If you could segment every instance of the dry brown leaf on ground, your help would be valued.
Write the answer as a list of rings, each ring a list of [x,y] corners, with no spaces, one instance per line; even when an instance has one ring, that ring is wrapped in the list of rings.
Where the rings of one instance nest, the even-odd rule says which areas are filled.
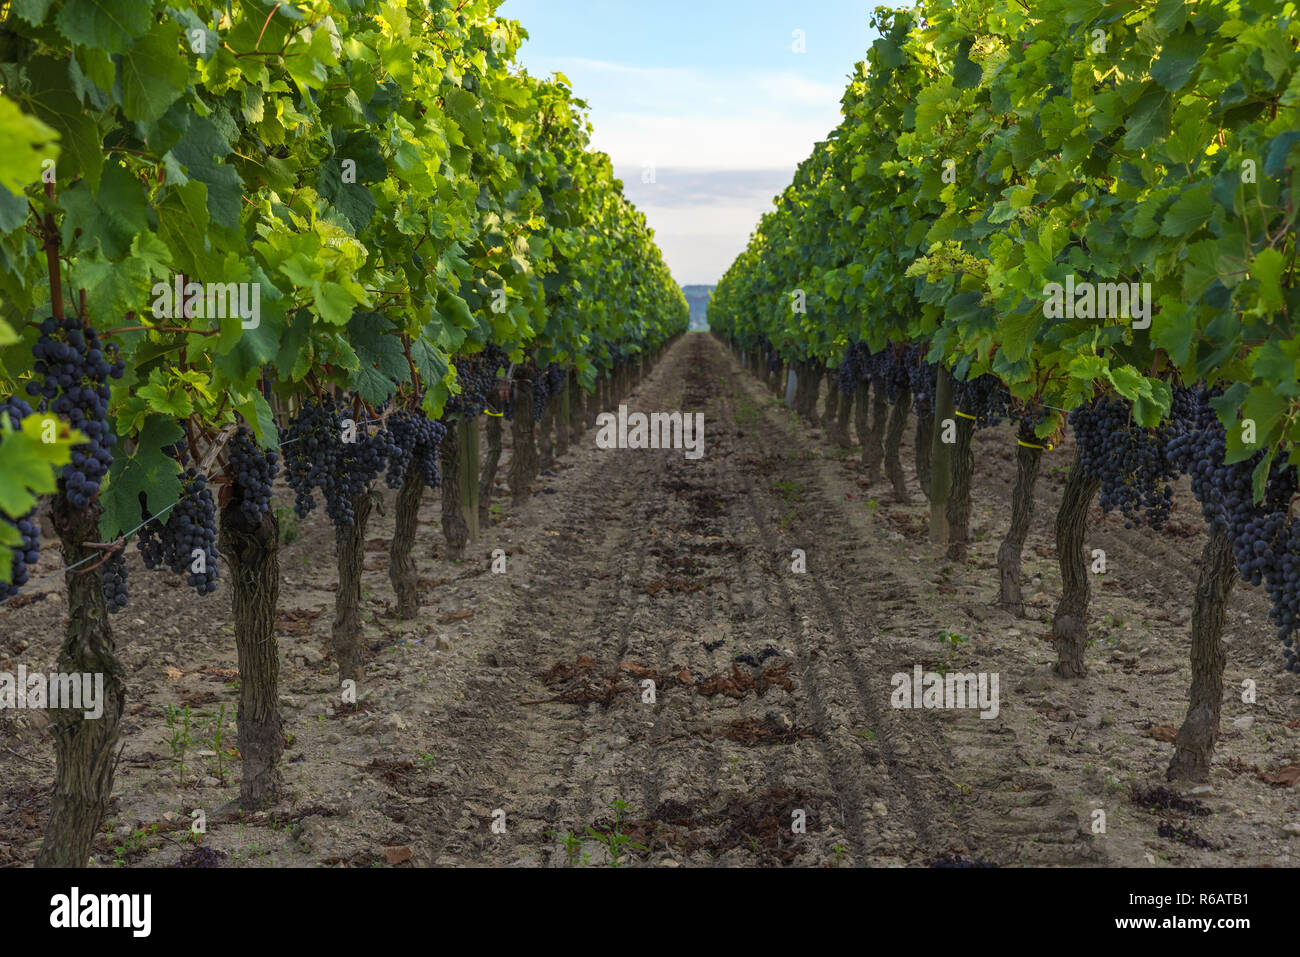
[[[383,852],[383,856],[386,862],[391,865],[396,865],[411,860],[413,855],[411,848],[406,846],[386,848]]]
[[[1168,743],[1174,742],[1177,735],[1177,729],[1170,725],[1153,725],[1147,731],[1147,735],[1156,740]]]
[[[1275,787],[1294,787],[1300,780],[1300,764],[1294,764],[1271,771],[1260,771],[1257,776],[1260,780]]]

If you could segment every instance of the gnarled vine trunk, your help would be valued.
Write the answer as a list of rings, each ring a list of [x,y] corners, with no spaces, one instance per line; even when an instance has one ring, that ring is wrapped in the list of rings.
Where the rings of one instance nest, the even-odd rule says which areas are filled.
[[[827,372],[825,378],[827,385],[826,395],[821,418],[829,438],[838,443],[838,420],[840,393],[834,372]]]
[[[866,460],[870,429],[869,420],[869,382],[865,380],[859,380],[855,387],[853,402],[853,415],[854,425],[858,441],[862,449],[863,460]]]
[[[1173,781],[1208,781],[1212,757],[1219,733],[1226,661],[1226,650],[1222,642],[1227,602],[1238,577],[1230,532],[1215,525],[1211,526],[1203,554],[1193,607],[1191,653],[1192,677],[1187,714],[1175,740],[1175,752],[1167,771],[1167,779]]]
[[[601,412],[604,411],[603,380],[598,378],[594,383],[592,391],[587,398],[586,404],[587,418],[587,428],[594,427]]]
[[[889,412],[889,408],[882,381],[878,380],[871,381],[871,390],[873,401],[870,410],[870,424],[863,450],[863,460],[867,474],[867,480],[873,484],[880,482],[882,477],[881,470],[884,458],[884,442]]]
[[[938,373],[933,421],[933,440],[931,446],[931,459],[930,504],[931,508],[930,537],[933,545],[946,546],[949,540],[947,507],[951,494],[952,477],[951,464],[951,445],[944,440],[948,437],[950,428],[955,430],[955,423],[951,374],[945,369],[941,368]]]
[[[1089,570],[1085,550],[1089,511],[1100,486],[1100,482],[1084,474],[1077,451],[1066,483],[1056,521],[1055,533],[1063,590],[1053,618],[1052,632],[1058,656],[1057,673],[1066,678],[1080,678],[1087,674],[1084,658],[1088,637],[1088,610],[1090,598]]]
[[[973,448],[974,422],[963,414],[955,418],[956,440],[951,449],[951,487],[946,509],[948,529],[948,543],[947,556],[950,560],[963,561],[968,556],[969,540],[969,524],[971,505],[971,486],[974,464]]]
[[[554,464],[555,456],[555,449],[553,437],[553,431],[555,423],[555,409],[553,397],[548,396],[543,405],[542,416],[535,429],[538,454],[538,470],[547,470]]]
[[[503,434],[502,417],[488,416],[485,427],[486,431],[487,447],[479,477],[479,492],[478,505],[480,527],[487,528],[490,524],[491,498],[502,453],[502,440]]]
[[[373,504],[373,493],[365,492],[354,502],[354,522],[346,527],[336,527],[336,556],[339,578],[335,604],[336,610],[333,624],[331,649],[338,667],[340,681],[350,679],[360,682],[364,677],[362,650],[362,629],[360,613],[362,578],[365,550],[365,531]]]
[[[802,393],[799,408],[800,415],[814,428],[819,424],[816,408],[821,381],[824,373],[819,363],[812,359],[801,364],[799,376],[799,383]]]
[[[532,416],[533,384],[530,378],[520,377],[515,384],[514,417],[511,424],[512,444],[512,456],[509,469],[509,482],[513,499],[516,504],[526,501],[531,491],[531,484],[539,472],[537,451],[535,441],[535,424]]]
[[[440,445],[440,460],[442,477],[441,500],[441,520],[449,557],[458,558],[462,556],[469,537],[469,527],[464,514],[464,505],[460,480],[462,444],[459,440],[459,431],[465,427],[465,423],[453,422],[447,424],[447,431]]]
[[[918,481],[927,500],[931,497],[932,473],[931,469],[934,414],[932,409],[917,413],[914,443],[915,465]]]
[[[580,442],[585,426],[587,414],[584,403],[585,395],[576,375],[571,375],[567,386],[569,391],[571,407],[570,414],[570,443],[576,445]]]
[[[567,454],[570,441],[571,407],[571,392],[567,381],[552,400],[555,407],[554,423],[555,427],[555,453],[557,458],[561,458]]]
[[[1024,617],[1024,606],[1021,585],[1022,552],[1035,509],[1035,488],[1043,450],[1032,446],[1036,443],[1033,431],[1022,426],[1020,432],[1020,441],[1030,445],[1020,444],[1017,449],[1017,477],[1012,496],[1012,509],[1010,525],[997,553],[997,563],[1000,579],[999,604],[1018,617]]]
[[[255,526],[246,520],[239,505],[232,501],[221,512],[219,547],[230,571],[233,618],[239,680],[239,697],[237,715],[237,742],[241,759],[240,808],[247,811],[261,810],[275,803],[281,795],[282,778],[279,766],[285,744],[278,704],[279,653],[277,640],[276,619],[280,574],[278,555],[280,528],[274,512],[267,512]]]
[[[885,471],[890,480],[897,501],[904,504],[910,504],[912,500],[907,488],[905,473],[900,461],[900,447],[911,403],[911,392],[904,389],[890,412],[884,446]]]
[[[394,533],[390,546],[389,576],[397,599],[397,614],[400,619],[409,620],[417,617],[419,606],[419,582],[417,568],[412,554],[418,532],[419,512],[425,484],[418,467],[413,461],[407,469],[397,496]]]
[[[90,860],[93,844],[109,804],[119,752],[120,723],[125,703],[122,666],[117,656],[99,571],[78,568],[65,573],[69,613],[58,661],[59,673],[71,675],[103,675],[102,714],[95,719],[84,716],[88,709],[49,709],[50,731],[54,739],[56,766],[50,813],[42,844],[34,860],[37,867],[85,868]],[[62,480],[50,514],[61,542],[65,567],[104,554],[84,547],[82,543],[99,541],[100,506],[96,503],[86,510],[72,508],[62,492]]]
[[[844,394],[836,382],[834,387],[836,392],[840,397],[834,438],[839,447],[847,449],[852,448],[852,441],[850,435],[849,428],[854,405],[854,393]]]

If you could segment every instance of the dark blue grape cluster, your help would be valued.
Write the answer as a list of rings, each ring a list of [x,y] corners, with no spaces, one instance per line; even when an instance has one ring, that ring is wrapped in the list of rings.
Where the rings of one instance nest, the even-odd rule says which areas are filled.
[[[995,864],[980,856],[967,857],[959,852],[950,851],[944,853],[931,862],[929,866],[935,868],[970,869],[975,868],[994,868]]]
[[[779,353],[771,343],[764,339],[761,343],[762,352],[770,373],[775,373],[781,368],[782,361]]]
[[[1169,427],[1143,428],[1133,421],[1129,405],[1116,397],[1102,396],[1070,412],[1070,421],[1080,453],[1080,464],[1085,474],[1101,482],[1100,505],[1105,513],[1118,507],[1125,520],[1125,528],[1132,528],[1146,524],[1155,529],[1162,528],[1170,513],[1173,496],[1172,483],[1180,472],[1168,454]]]
[[[935,407],[938,367],[926,361],[927,348],[923,345],[913,345],[908,348],[905,358],[910,390],[912,394],[914,410],[919,414],[931,413]]]
[[[974,417],[975,427],[979,429],[996,426],[1009,415],[1011,397],[1008,389],[996,375],[986,374],[971,380],[953,380],[953,397],[956,409]]]
[[[315,507],[314,490],[325,482],[327,469],[331,466],[333,450],[340,440],[340,416],[333,402],[309,402],[304,404],[287,426],[278,429],[279,443],[285,459],[286,479],[295,493],[295,512],[299,518],[305,518]]]
[[[452,396],[445,405],[445,415],[472,419],[483,413],[496,386],[502,367],[508,365],[508,355],[496,345],[488,345],[483,351],[471,356],[456,356],[453,360],[461,390],[460,394]]]
[[[4,516],[2,520],[15,527],[21,539],[21,543],[12,546],[11,583],[0,582],[0,601],[8,600],[18,593],[19,589],[29,581],[31,570],[39,560],[40,542],[39,526],[34,510],[16,521]]]
[[[446,434],[446,427],[440,422],[430,420],[422,412],[402,410],[393,413],[386,424],[394,442],[394,455],[389,459],[386,483],[390,489],[401,488],[406,473],[414,461],[425,485],[431,489],[439,487],[441,480],[439,465],[439,455],[440,445]]]
[[[295,492],[295,512],[303,518],[315,507],[314,491],[318,489],[325,498],[327,514],[337,527],[346,528],[355,523],[355,504],[399,451],[390,432],[383,428],[372,436],[363,425],[345,414],[334,400],[306,402],[287,427],[279,432],[287,479]],[[345,420],[353,421],[355,428],[345,429]]]
[[[909,387],[910,377],[904,352],[890,344],[879,352],[871,354],[866,361],[866,376],[872,380],[874,389],[878,390],[883,387],[889,405],[897,404],[904,390]]]
[[[838,383],[842,394],[847,396],[853,394],[860,383],[871,378],[871,353],[864,343],[856,343],[847,346],[838,371]]]
[[[559,363],[553,363],[548,366],[546,374],[548,387],[551,395],[556,396],[560,395],[568,380],[569,368]]]
[[[545,373],[534,376],[532,395],[532,416],[534,421],[540,421],[544,414],[546,404],[549,398],[549,385]]]
[[[227,470],[232,480],[234,495],[243,518],[248,525],[257,526],[271,509],[273,483],[279,470],[279,455],[273,450],[263,450],[258,444],[252,432],[247,426],[241,425],[230,443]]]
[[[0,513],[0,520],[15,528],[22,542],[12,547],[11,582],[0,582],[0,601],[7,600],[17,594],[19,589],[29,581],[30,571],[39,560],[40,530],[36,518],[36,510],[32,510],[17,519]],[[20,428],[22,420],[33,412],[28,403],[17,397],[10,397],[0,404],[0,420],[5,420],[14,429]]]
[[[536,376],[533,376],[533,423],[538,423],[546,413],[546,403],[550,402],[552,395],[559,395],[559,391],[568,375],[563,366],[558,363],[552,363],[544,369],[538,369]],[[624,361],[621,357],[615,360],[615,365],[620,364]]]
[[[1226,431],[1209,403],[1215,394],[1203,389],[1189,390],[1175,388],[1174,418],[1166,454],[1177,469],[1189,476],[1194,494],[1201,505],[1206,522],[1231,535],[1235,560],[1242,579],[1253,585],[1264,585],[1272,604],[1270,614],[1283,644],[1287,670],[1300,674],[1300,660],[1295,643],[1295,633],[1300,630],[1300,521],[1290,516],[1290,504],[1300,488],[1296,467],[1279,456],[1271,462],[1261,502],[1254,501],[1253,475],[1267,453],[1262,450],[1240,462],[1226,464],[1227,444]]]
[[[218,561],[216,505],[206,478],[191,467],[181,474],[182,489],[178,503],[166,513],[165,520],[145,515],[150,519],[140,531],[138,546],[146,566],[150,570],[166,568],[174,573],[187,575],[187,583],[202,596],[216,591]],[[201,554],[202,558],[201,570],[195,570]]]
[[[128,600],[127,577],[127,568],[124,548],[119,548],[108,557],[101,569],[101,581],[104,598],[109,614],[116,614],[125,609]]]
[[[76,509],[86,509],[98,493],[102,479],[106,476],[113,461],[111,449],[118,439],[108,431],[107,417],[110,394],[107,380],[123,376],[124,363],[119,360],[111,362],[94,329],[84,329],[80,319],[72,317],[60,322],[50,316],[40,326],[41,334],[33,349],[35,378],[26,385],[28,395],[40,398],[39,410],[53,413],[87,436],[89,442],[74,447],[70,464],[63,470],[63,487],[69,503]]]

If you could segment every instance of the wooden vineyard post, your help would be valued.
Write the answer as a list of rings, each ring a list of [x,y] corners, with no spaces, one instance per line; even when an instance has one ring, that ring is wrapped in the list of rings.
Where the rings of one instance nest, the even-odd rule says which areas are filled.
[[[946,547],[949,538],[947,507],[951,489],[951,446],[943,441],[945,434],[955,422],[951,375],[946,369],[940,368],[937,379],[932,441],[931,463],[930,505],[931,509],[930,536],[932,544]]]
[[[477,419],[463,423],[457,430],[457,440],[459,446],[457,482],[462,513],[466,523],[469,541],[476,541],[479,536],[479,492],[478,475],[480,450],[479,425]]]
[[[555,399],[557,407],[555,419],[555,434],[556,457],[562,457],[567,454],[570,442],[572,417],[571,390],[568,378],[561,388]]]

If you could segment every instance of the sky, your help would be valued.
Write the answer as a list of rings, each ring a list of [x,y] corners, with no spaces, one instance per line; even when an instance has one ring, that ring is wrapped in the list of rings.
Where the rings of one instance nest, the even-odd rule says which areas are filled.
[[[630,200],[645,213],[674,276],[681,285],[714,284],[743,249],[763,213],[792,178],[797,164],[839,123],[839,103],[850,74],[874,38],[867,20],[881,0],[655,0],[504,0],[499,15],[520,21],[530,35],[518,58],[533,74],[565,73],[578,96],[589,103],[594,131],[592,146],[609,154]]]

